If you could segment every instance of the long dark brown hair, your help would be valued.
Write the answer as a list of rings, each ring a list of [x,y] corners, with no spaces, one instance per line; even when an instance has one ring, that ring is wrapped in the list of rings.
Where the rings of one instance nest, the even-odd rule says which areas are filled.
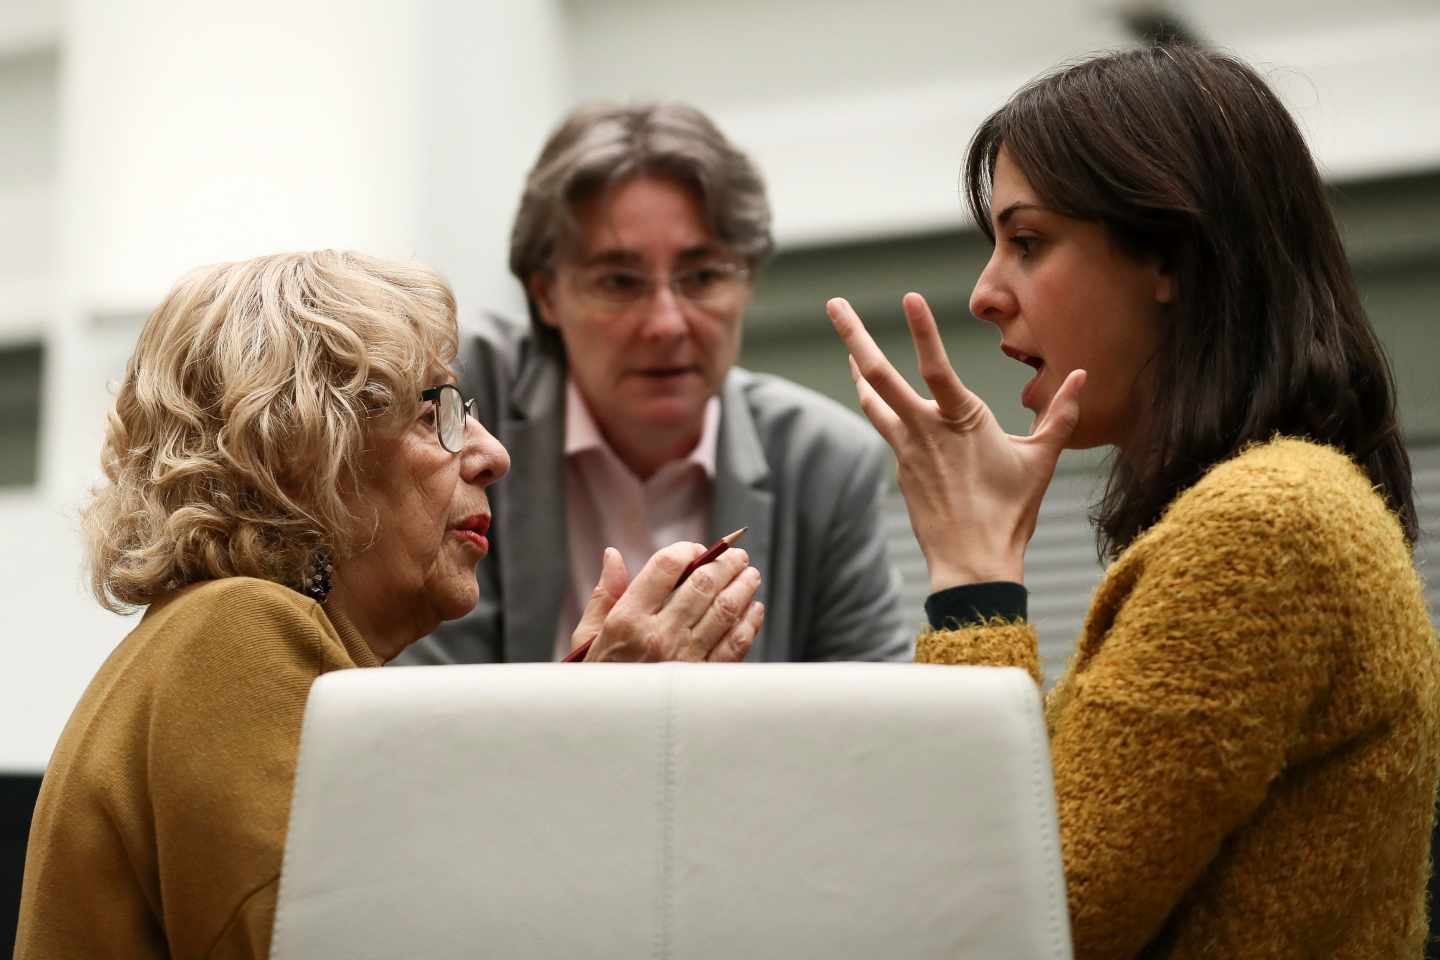
[[[1306,438],[1340,448],[1361,466],[1394,510],[1412,544],[1418,536],[1410,463],[1399,432],[1390,366],[1363,307],[1320,176],[1300,132],[1276,96],[1250,67],[1230,57],[1182,44],[1166,44],[1089,59],[1033,81],[984,122],[969,145],[962,186],[979,227],[994,242],[989,206],[996,162],[1002,146],[1044,203],[1062,215],[1102,223],[1120,246],[1137,256],[1159,257],[1176,286],[1147,377],[1156,387],[1141,418],[1145,437],[1115,454],[1106,490],[1095,511],[1101,556],[1113,558],[1214,464],[1277,434]]]

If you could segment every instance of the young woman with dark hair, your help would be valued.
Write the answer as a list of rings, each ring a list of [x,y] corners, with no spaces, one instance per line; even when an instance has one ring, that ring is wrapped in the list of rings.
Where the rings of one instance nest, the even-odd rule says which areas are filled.
[[[862,408],[898,454],[900,484],[931,576],[918,661],[1021,666],[1039,678],[1036,636],[1027,621],[1022,558],[1061,449],[1113,446],[1112,474],[1097,515],[1102,553],[1113,561],[1096,593],[1071,665],[1045,700],[1077,957],[1385,957],[1418,955],[1426,935],[1425,888],[1440,762],[1440,651],[1411,554],[1418,525],[1388,363],[1364,312],[1319,175],[1295,123],[1255,71],[1234,59],[1190,47],[1168,45],[1090,59],[1027,85],[979,128],[963,176],[969,203],[994,250],[972,293],[971,312],[1000,328],[1003,353],[1037,369],[1020,398],[1037,416],[1030,436],[1010,437],[951,368],[927,304],[914,293],[903,304],[931,400],[914,392],[885,358],[845,300],[831,300],[829,314],[849,350]]]
[[[1098,517],[1104,551],[1111,559],[1205,471],[1243,446],[1279,433],[1333,445],[1361,465],[1395,511],[1412,543],[1417,533],[1408,457],[1399,437],[1390,369],[1364,310],[1318,173],[1294,121],[1257,75],[1237,61],[1182,46],[1159,46],[1140,55],[1097,59],[1024,90],[980,127],[970,146],[963,183],[975,221],[993,243],[991,192],[1001,148],[1047,207],[1060,215],[1104,224],[1113,242],[1134,256],[1158,258],[1182,295],[1169,309],[1149,376],[1166,388],[1147,396],[1146,444],[1119,457]],[[1209,98],[1213,115],[1202,115]]]

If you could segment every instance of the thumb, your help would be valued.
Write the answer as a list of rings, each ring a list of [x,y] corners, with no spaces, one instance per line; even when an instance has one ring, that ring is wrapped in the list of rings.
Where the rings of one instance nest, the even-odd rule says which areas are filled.
[[[1087,372],[1081,368],[1070,372],[1057,391],[1031,435],[1032,439],[1053,450],[1057,457],[1075,431],[1080,418],[1080,396],[1087,378]]]
[[[603,555],[601,576],[594,593],[599,594],[603,590],[609,596],[611,607],[627,589],[629,581],[628,573],[622,557],[617,548],[607,547]]]
[[[620,554],[614,547],[607,547],[603,553],[601,574],[572,636],[572,649],[597,635],[610,611],[628,586],[628,574]]]

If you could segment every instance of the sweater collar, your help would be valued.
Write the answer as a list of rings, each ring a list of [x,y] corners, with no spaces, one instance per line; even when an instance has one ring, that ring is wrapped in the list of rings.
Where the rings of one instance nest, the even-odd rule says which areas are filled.
[[[319,606],[325,617],[331,625],[353,663],[358,667],[381,667],[384,663],[371,648],[350,620],[337,608],[332,608],[322,603]]]

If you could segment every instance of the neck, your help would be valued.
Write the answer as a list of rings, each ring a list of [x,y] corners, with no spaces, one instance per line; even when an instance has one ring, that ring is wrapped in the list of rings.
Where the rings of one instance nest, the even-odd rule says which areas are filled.
[[[407,618],[404,605],[388,602],[394,599],[356,587],[349,586],[338,569],[333,577],[334,587],[325,600],[325,607],[337,611],[348,620],[381,662],[389,662],[412,643],[429,632],[439,622],[438,618],[428,625],[417,623],[412,615]]]
[[[642,431],[633,430],[628,431],[611,429],[610,425],[596,421],[607,443],[630,471],[642,480],[647,479],[668,463],[685,458],[693,452],[700,441],[703,426],[687,426],[670,430],[647,428]]]

